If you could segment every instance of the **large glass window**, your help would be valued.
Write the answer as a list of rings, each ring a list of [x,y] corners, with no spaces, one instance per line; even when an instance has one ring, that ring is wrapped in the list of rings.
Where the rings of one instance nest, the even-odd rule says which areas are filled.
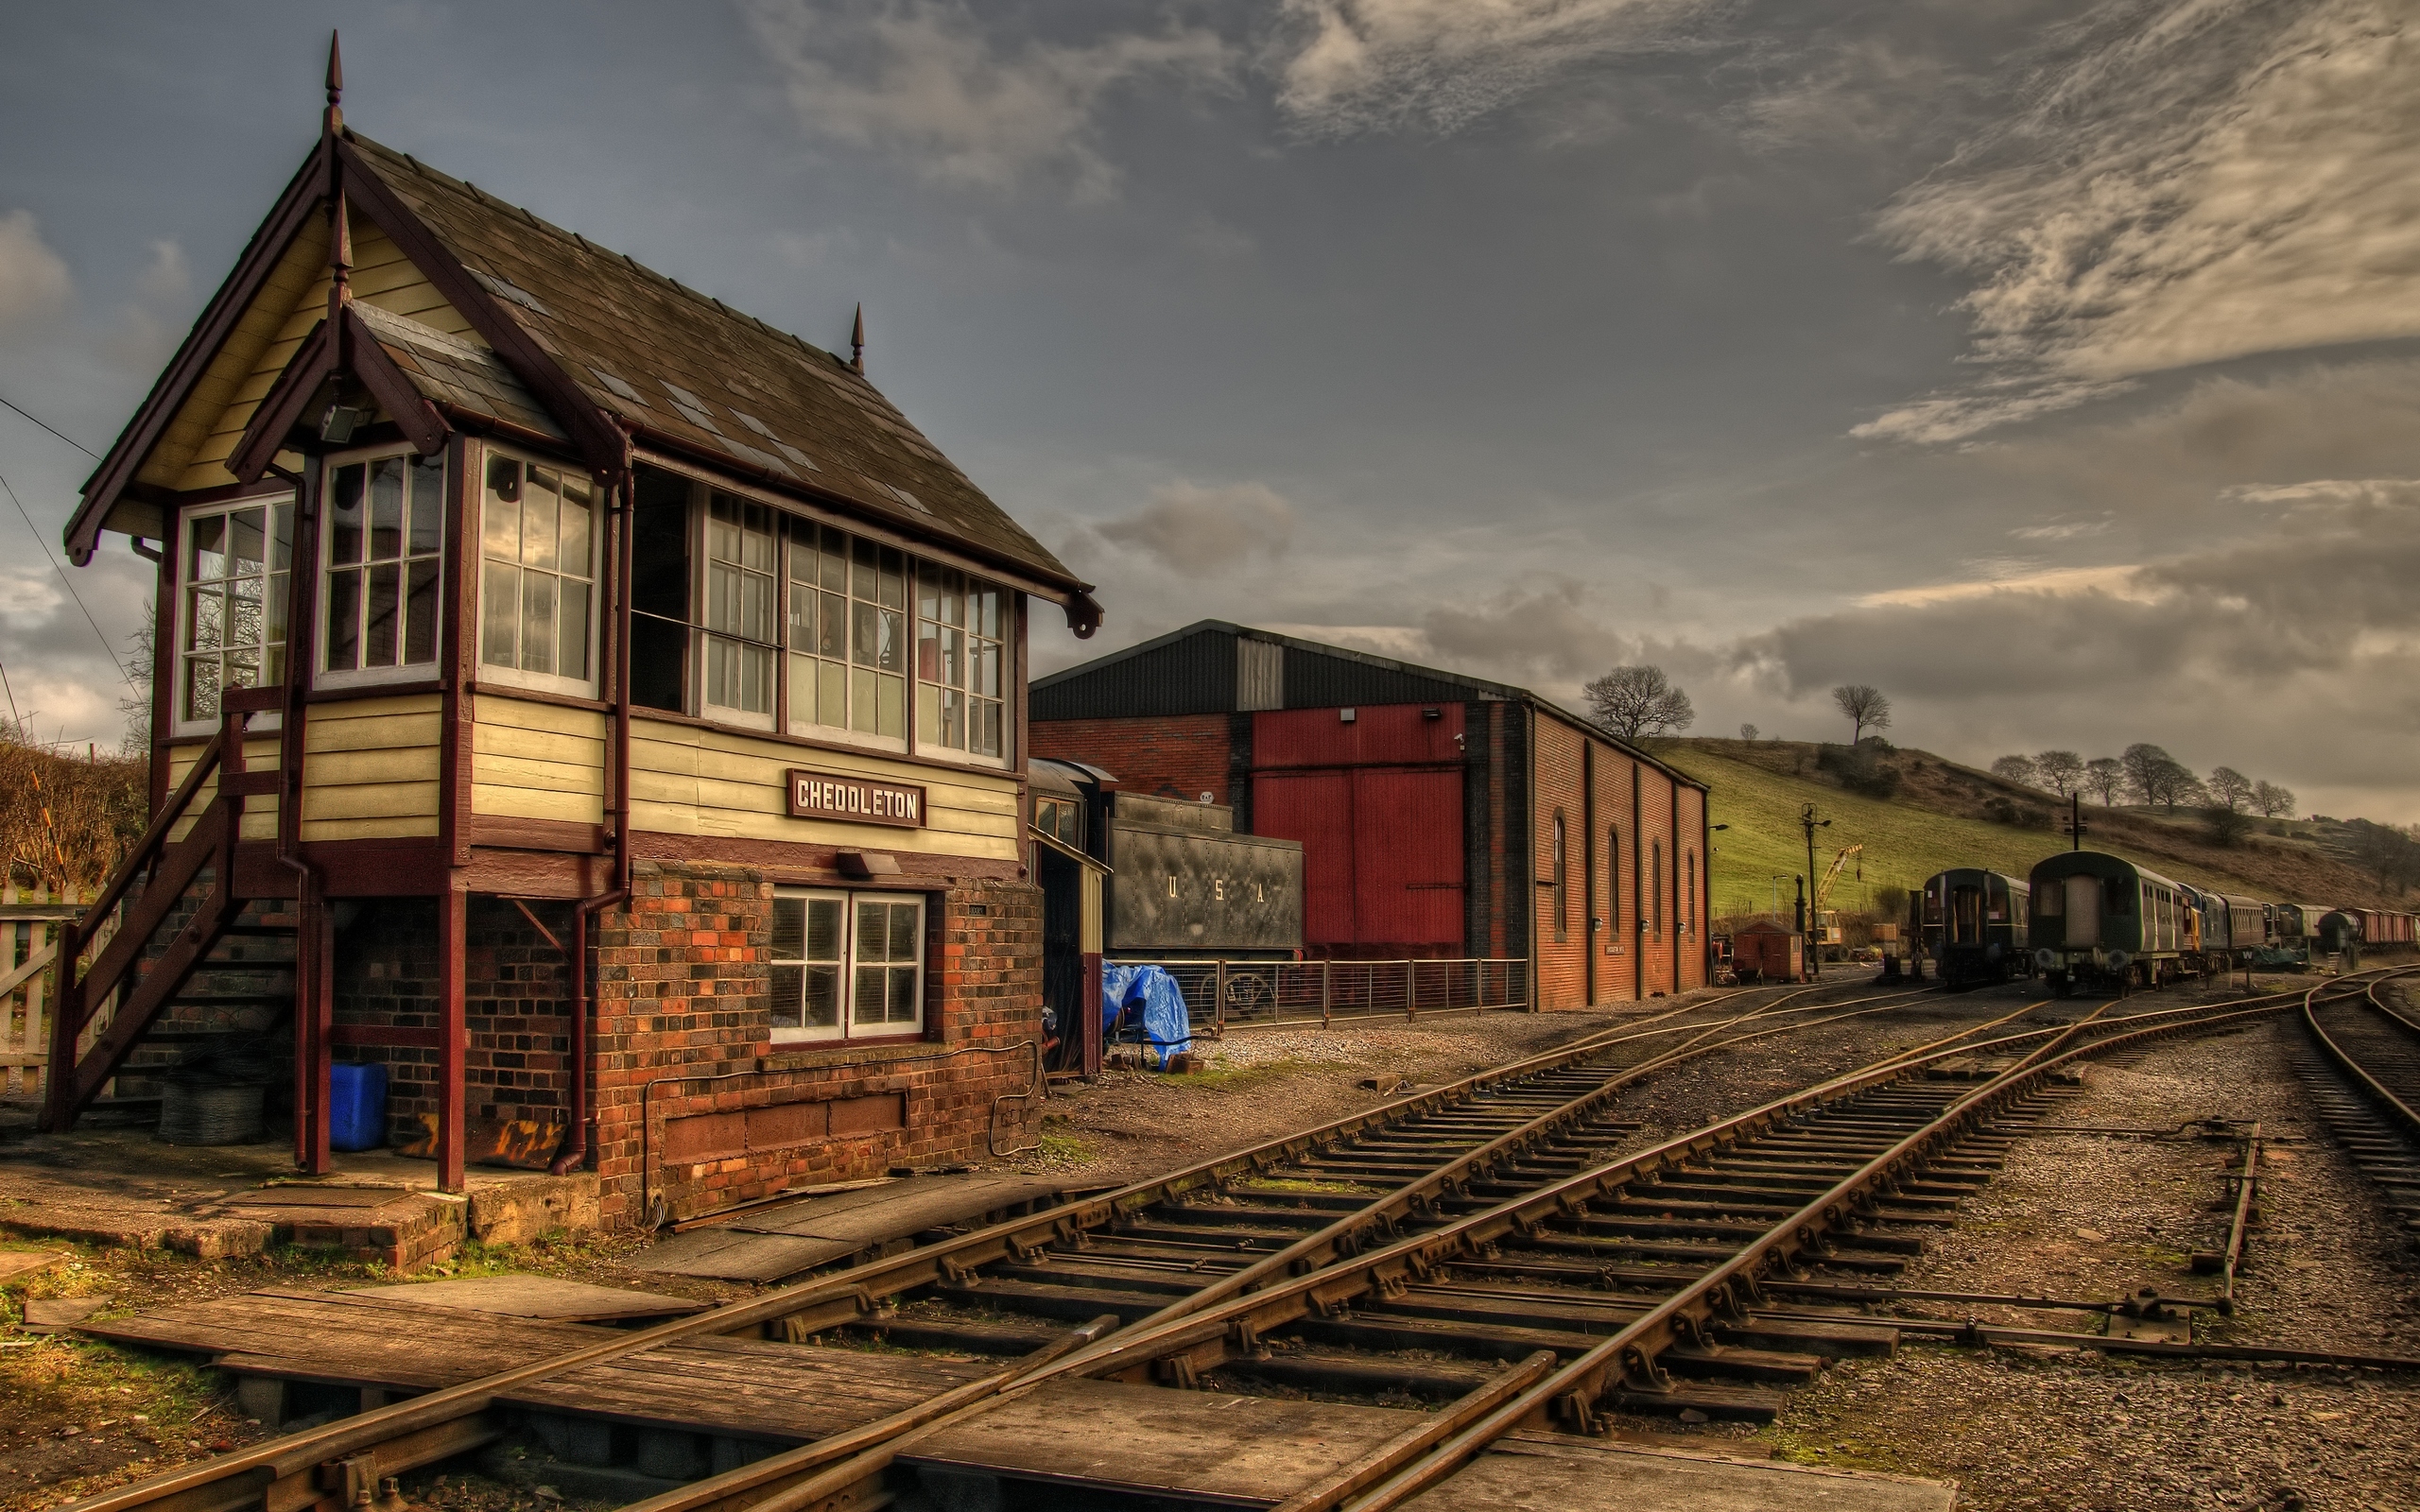
[[[993,758],[1004,753],[1005,703],[1003,691],[1005,655],[1001,592],[953,569],[925,563],[919,567],[918,742]]]
[[[788,572],[789,720],[796,731],[840,730],[904,746],[906,740],[907,657],[907,559],[904,553],[811,522],[792,521],[787,543]]]
[[[481,528],[482,547],[481,662],[486,670],[509,674],[504,679],[581,693],[593,691],[592,609],[595,592],[594,502],[588,478],[493,455],[486,466]]]
[[[176,693],[176,723],[181,726],[205,726],[219,719],[222,688],[269,686],[284,680],[290,590],[293,506],[286,498],[194,509],[184,516]]]
[[[710,497],[706,526],[706,573],[704,605],[704,701],[711,714],[742,716],[745,722],[769,724],[773,711],[775,527],[770,508],[717,491]]]
[[[446,468],[442,455],[424,457],[402,454],[331,464],[323,511],[324,613],[320,669],[327,674],[389,675],[436,665]]]
[[[775,897],[771,935],[771,1023],[776,1040],[866,1038],[916,1033],[922,1028],[925,901],[915,894],[784,890]]]

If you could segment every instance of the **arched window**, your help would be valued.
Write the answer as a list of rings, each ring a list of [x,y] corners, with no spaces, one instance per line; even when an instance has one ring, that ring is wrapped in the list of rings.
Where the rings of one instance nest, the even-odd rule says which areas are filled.
[[[1659,839],[1651,845],[1650,878],[1651,936],[1658,939],[1662,938],[1664,919],[1664,878],[1661,844]]]
[[[1567,939],[1569,924],[1567,906],[1567,870],[1565,838],[1565,820],[1563,811],[1558,809],[1554,814],[1551,842],[1551,899],[1554,936],[1559,942]]]
[[[1622,947],[1622,907],[1620,835],[1617,828],[1609,828],[1607,834],[1607,932],[1609,946],[1617,953]]]

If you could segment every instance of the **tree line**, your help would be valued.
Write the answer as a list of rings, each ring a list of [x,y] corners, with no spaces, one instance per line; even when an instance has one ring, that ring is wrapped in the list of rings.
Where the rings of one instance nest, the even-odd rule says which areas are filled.
[[[2033,755],[2006,755],[1994,762],[1990,770],[2002,780],[2065,796],[2091,795],[2111,807],[2121,795],[2142,804],[2167,809],[2217,807],[2236,814],[2256,813],[2266,817],[2290,816],[2298,807],[2293,791],[2265,779],[2256,781],[2229,766],[2215,767],[2206,778],[2199,777],[2159,746],[2136,742],[2117,758],[2099,757],[2086,761],[2074,751],[2052,749]]]

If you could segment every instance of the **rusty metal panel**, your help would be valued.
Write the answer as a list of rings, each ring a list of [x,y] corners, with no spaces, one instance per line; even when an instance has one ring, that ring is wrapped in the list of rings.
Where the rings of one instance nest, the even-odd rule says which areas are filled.
[[[1253,750],[1255,768],[1450,765],[1461,765],[1466,706],[1460,702],[1354,705],[1350,721],[1340,707],[1257,713],[1253,717]]]
[[[1303,851],[1303,929],[1305,944],[1315,947],[1351,946],[1356,940],[1354,907],[1354,860],[1351,781],[1348,772],[1329,771],[1255,773],[1253,789],[1253,823],[1260,833],[1297,841]]]
[[[1365,949],[1379,945],[1415,955],[1442,946],[1461,950],[1463,928],[1464,857],[1461,771],[1381,770],[1353,772],[1354,885],[1357,943]]]
[[[1156,827],[1114,819],[1110,831],[1111,900],[1108,944],[1110,952],[1295,950],[1303,946],[1304,848],[1293,840]]]

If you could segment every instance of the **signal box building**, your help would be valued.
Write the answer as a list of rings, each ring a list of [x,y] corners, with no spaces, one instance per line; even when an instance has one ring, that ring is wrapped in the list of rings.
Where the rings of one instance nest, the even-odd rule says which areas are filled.
[[[333,70],[322,134],[87,488],[65,541],[80,564],[113,538],[158,565],[151,833],[72,940],[47,1091],[50,1126],[67,1125],[99,1094],[238,1040],[293,1108],[298,1164],[329,1169],[331,1062],[379,1061],[390,1070],[391,1141],[432,1152],[450,1190],[482,1155],[596,1172],[606,1223],[698,1211],[807,1181],[978,1154],[1023,1117],[1039,1066],[1041,912],[1026,841],[1028,615],[1048,610],[1088,634],[1099,614],[1084,585],[919,433],[849,357],[816,348],[346,128]]]
[[[1123,792],[1230,806],[1236,831],[1302,842],[1305,953],[1340,958],[1531,957],[1539,1006],[1561,1007],[1636,1000],[1705,986],[1706,786],[1530,691],[1219,621],[1208,621],[1033,681],[1031,738],[1034,753],[1115,771]]]

